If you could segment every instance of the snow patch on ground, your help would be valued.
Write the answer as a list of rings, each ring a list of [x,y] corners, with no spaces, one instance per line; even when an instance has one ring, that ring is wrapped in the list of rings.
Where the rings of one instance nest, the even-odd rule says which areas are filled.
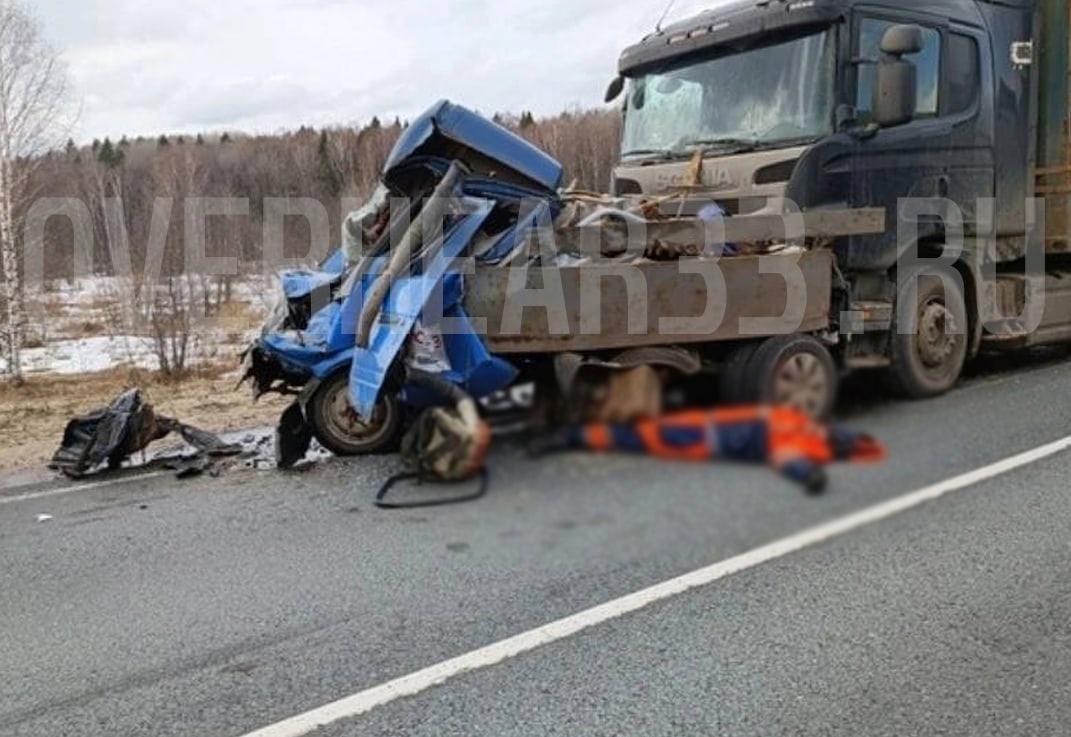
[[[160,367],[154,354],[141,338],[128,336],[112,337],[102,336],[85,338],[52,341],[41,347],[24,349],[22,353],[23,370],[28,374],[45,373],[69,375],[103,371],[120,366],[128,366],[149,370],[156,370]],[[6,369],[5,362],[0,358],[0,372]]]
[[[23,371],[28,374],[74,375],[127,367],[153,371],[160,369],[151,339],[143,335],[127,335],[116,329],[116,307],[125,292],[121,279],[101,276],[68,281],[50,282],[30,291],[27,297],[27,330],[28,346],[22,350]],[[278,288],[278,280],[257,276],[249,276],[233,282],[230,289],[231,305],[240,307],[248,317],[248,325],[221,324],[211,320],[193,330],[188,351],[188,366],[194,366],[235,360],[259,331],[259,327]],[[0,355],[0,374],[7,371],[7,362]]]

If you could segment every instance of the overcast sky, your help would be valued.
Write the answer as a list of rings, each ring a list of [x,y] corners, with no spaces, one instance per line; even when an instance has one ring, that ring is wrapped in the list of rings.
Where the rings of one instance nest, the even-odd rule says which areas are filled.
[[[364,123],[373,116],[410,118],[443,96],[484,112],[533,110],[537,115],[553,113],[571,106],[598,106],[621,49],[650,31],[665,8],[664,0],[167,0],[31,0],[50,40],[63,51],[82,104],[77,139],[223,130],[270,131],[301,126]],[[671,19],[719,4],[722,0],[678,0]]]

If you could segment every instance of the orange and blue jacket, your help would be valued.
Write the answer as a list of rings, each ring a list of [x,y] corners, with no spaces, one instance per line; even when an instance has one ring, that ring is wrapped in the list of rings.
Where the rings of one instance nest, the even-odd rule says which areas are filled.
[[[684,412],[627,424],[592,424],[571,428],[568,433],[569,447],[600,452],[615,451],[641,453],[668,460],[701,462],[720,459],[733,461],[768,464],[789,478],[816,492],[824,488],[826,479],[824,467],[838,461],[875,462],[885,459],[886,453],[882,445],[869,436],[816,422],[801,412],[787,408],[755,406]]]

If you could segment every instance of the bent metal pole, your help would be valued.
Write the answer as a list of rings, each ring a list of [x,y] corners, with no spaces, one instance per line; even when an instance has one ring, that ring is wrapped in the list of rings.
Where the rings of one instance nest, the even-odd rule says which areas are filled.
[[[370,339],[372,329],[391,287],[411,261],[415,250],[420,243],[424,234],[433,233],[435,228],[440,228],[447,204],[464,171],[461,164],[455,160],[451,165],[424,207],[419,218],[413,222],[392,254],[387,267],[371,287],[359,317],[356,336],[356,345],[361,348],[367,348]]]

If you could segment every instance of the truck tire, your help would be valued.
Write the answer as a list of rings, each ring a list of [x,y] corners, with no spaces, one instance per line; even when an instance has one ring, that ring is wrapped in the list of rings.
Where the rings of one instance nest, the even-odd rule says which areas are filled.
[[[749,364],[759,346],[759,342],[751,342],[735,346],[721,366],[719,374],[719,396],[722,403],[729,404],[750,404],[756,401],[755,392],[756,388],[749,378],[748,373]]]
[[[372,423],[365,423],[360,420],[350,404],[348,391],[349,377],[345,372],[336,374],[323,382],[310,398],[306,406],[306,415],[315,437],[326,449],[339,456],[347,457],[387,453],[396,449],[402,425],[401,408],[393,394],[385,393],[375,408]]]
[[[826,419],[831,413],[836,403],[839,375],[835,362],[826,346],[810,335],[796,334],[769,338],[758,347],[748,364],[746,372],[756,401],[763,404],[792,407],[817,419]]]
[[[960,281],[953,270],[939,267],[923,267],[916,271],[919,285],[917,295],[909,294],[909,281],[904,281],[898,297],[890,352],[891,364],[887,371],[887,382],[896,393],[911,399],[924,399],[944,394],[956,385],[964,369],[968,352],[968,325],[966,304]],[[910,334],[901,334],[899,327],[907,322],[909,313],[904,310],[913,310],[917,316],[917,330]],[[948,278],[948,283],[956,286],[946,290],[942,273]]]

